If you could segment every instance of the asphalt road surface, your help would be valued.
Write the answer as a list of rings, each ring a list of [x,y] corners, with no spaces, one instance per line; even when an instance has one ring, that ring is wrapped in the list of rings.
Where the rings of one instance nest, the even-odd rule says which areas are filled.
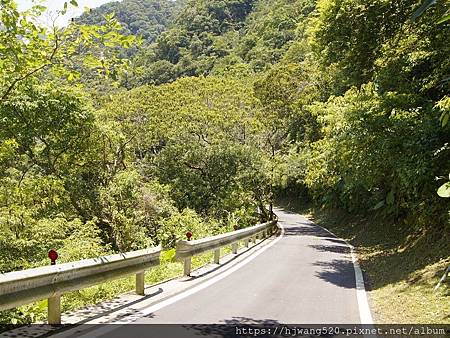
[[[281,238],[245,265],[209,286],[191,295],[166,306],[146,314],[134,323],[141,324],[261,324],[265,325],[322,323],[327,324],[360,323],[360,319],[355,282],[355,273],[350,253],[350,249],[343,240],[337,238],[298,214],[277,210],[279,220],[284,232]],[[98,337],[128,337],[125,325]]]

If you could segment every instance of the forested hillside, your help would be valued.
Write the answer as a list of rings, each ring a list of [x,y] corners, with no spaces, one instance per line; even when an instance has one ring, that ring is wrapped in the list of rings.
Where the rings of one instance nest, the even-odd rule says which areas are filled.
[[[21,14],[12,0],[0,3],[0,273],[47,264],[47,250],[57,249],[63,262],[162,244],[168,252],[188,229],[198,238],[259,222],[258,210],[274,200],[288,200],[319,213],[344,216],[337,230],[363,247],[362,266],[367,269],[380,321],[390,322],[385,309],[394,306],[412,314],[395,321],[449,322],[448,284],[433,294],[432,286],[450,263],[450,183],[450,99],[449,94],[450,46],[449,5],[442,0],[417,13],[423,1],[349,0],[125,0],[111,3],[86,13],[67,28],[53,29],[34,24],[44,8],[37,7]],[[38,319],[43,307],[38,305],[0,313],[1,322],[28,322]],[[399,284],[423,302],[423,309],[406,308],[408,292],[400,293]],[[81,291],[65,308],[72,308],[84,298]],[[402,271],[390,279],[386,277],[394,269]],[[85,303],[103,297],[90,294]],[[382,296],[394,298],[388,306]],[[377,239],[362,243],[361,238]],[[373,263],[384,257],[382,265]]]
[[[148,43],[152,43],[172,22],[178,13],[184,3],[184,0],[173,1],[161,0],[148,0],[144,1],[140,0],[126,0],[122,1],[117,1],[108,3],[96,8],[91,9],[76,19],[77,22],[85,24],[95,24],[100,25],[105,23],[105,16],[114,13],[122,26],[124,34],[132,34],[140,36]]]
[[[158,84],[172,81],[179,77],[186,76],[238,74],[246,76],[266,70],[272,65],[279,61],[295,38],[302,34],[305,19],[314,7],[314,1],[303,0],[293,1],[282,0],[278,1],[260,1],[250,0],[228,1],[209,0],[201,1],[194,0],[186,3],[185,8],[175,20],[167,31],[161,34],[154,45],[145,48],[133,59],[135,74],[130,81],[133,85],[140,85],[148,83],[154,83]]]

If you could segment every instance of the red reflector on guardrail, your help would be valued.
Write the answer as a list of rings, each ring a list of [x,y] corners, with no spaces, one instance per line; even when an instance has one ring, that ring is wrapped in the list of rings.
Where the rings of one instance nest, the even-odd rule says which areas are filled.
[[[51,261],[51,264],[54,265],[58,257],[58,253],[54,250],[50,250],[48,253],[48,256]]]

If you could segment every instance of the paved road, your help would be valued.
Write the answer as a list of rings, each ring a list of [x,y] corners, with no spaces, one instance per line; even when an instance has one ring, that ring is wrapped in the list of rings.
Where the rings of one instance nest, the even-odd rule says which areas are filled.
[[[353,323],[360,323],[355,283],[355,274],[349,248],[345,243],[298,214],[278,210],[277,213],[284,231],[283,237],[244,266],[222,279],[190,296],[150,313],[139,319],[136,323],[164,324],[171,323],[205,324],[209,323],[222,324],[264,324]],[[101,337],[127,337],[127,328],[123,326]]]

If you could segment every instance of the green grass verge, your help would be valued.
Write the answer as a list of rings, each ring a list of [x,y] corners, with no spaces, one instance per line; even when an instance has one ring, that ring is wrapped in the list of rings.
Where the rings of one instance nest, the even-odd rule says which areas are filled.
[[[355,246],[361,266],[364,272],[372,311],[375,323],[396,323],[400,324],[413,323],[423,323],[450,324],[450,279],[445,282],[435,293],[433,289],[450,263],[450,232],[448,226],[431,225],[423,226],[416,224],[382,220],[375,217],[366,217],[351,215],[342,211],[303,206],[299,203],[280,201],[280,205],[288,209],[305,215],[317,224],[326,228]]]

